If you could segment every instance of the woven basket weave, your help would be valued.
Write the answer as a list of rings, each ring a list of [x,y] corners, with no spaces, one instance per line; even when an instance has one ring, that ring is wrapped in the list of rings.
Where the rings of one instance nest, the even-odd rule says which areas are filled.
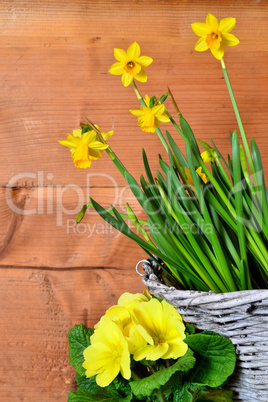
[[[260,401],[268,402],[268,290],[254,290],[217,294],[212,292],[208,292],[177,290],[173,287],[168,287],[161,283],[155,274],[154,269],[159,267],[153,263],[148,261],[143,263],[143,269],[145,273],[142,280],[152,294],[163,299],[163,298],[174,306],[183,317],[185,322],[194,326],[201,330],[210,330],[215,332],[230,339],[236,348],[237,356],[237,367],[228,384],[228,385],[234,392],[234,400],[251,402]]]

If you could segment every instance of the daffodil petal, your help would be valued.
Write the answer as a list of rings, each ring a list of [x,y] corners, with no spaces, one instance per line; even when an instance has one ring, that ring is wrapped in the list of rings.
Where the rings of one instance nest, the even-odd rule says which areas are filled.
[[[205,40],[205,37],[201,37],[196,43],[195,46],[195,50],[198,51],[204,51],[208,49],[208,46]]]
[[[135,42],[129,46],[127,50],[127,57],[132,60],[136,60],[140,55],[140,47],[137,42]]]
[[[162,103],[161,105],[157,105],[152,108],[152,112],[154,115],[163,114],[165,109],[165,107]]]
[[[191,25],[192,29],[196,35],[197,35],[201,37],[206,37],[206,36],[210,31],[206,23],[201,23],[197,22],[192,24]]]
[[[147,95],[145,95],[144,100],[145,103],[147,107],[149,107],[150,99],[151,98]]]
[[[120,75],[124,73],[124,71],[122,63],[117,63],[119,62],[115,63],[109,68],[109,73],[113,75]]]
[[[132,114],[135,116],[139,116],[137,117],[142,116],[144,115],[144,112],[141,110],[137,110],[131,109],[130,112]]]
[[[97,150],[89,148],[89,154],[92,159],[97,160],[101,157],[103,156],[101,152]]]
[[[228,33],[225,33],[222,35],[223,39],[223,44],[227,46],[234,46],[240,43],[238,39],[232,34]]]
[[[110,131],[103,132],[101,133],[105,141],[110,138],[113,134],[114,133],[112,130]]]
[[[224,46],[222,43],[219,49],[211,49],[211,51],[214,57],[219,60],[223,58],[224,54]]]
[[[98,141],[94,141],[94,142],[89,145],[89,146],[91,149],[102,150],[106,149],[110,146],[107,144],[105,144]]]
[[[77,145],[81,143],[81,137],[76,137],[70,134],[67,134],[67,139],[75,145]]]
[[[145,71],[145,70],[142,69],[139,73],[135,75],[135,79],[139,81],[140,82],[147,82],[147,75]]]
[[[119,61],[120,62],[125,62],[128,58],[127,54],[123,49],[115,48],[114,51],[114,55],[115,59]]]
[[[157,121],[158,120],[161,122],[166,123],[170,122],[170,120],[167,115],[161,114],[163,115],[158,115],[157,117]]]
[[[219,24],[219,28],[218,28],[221,33],[227,33],[229,32],[235,27],[236,23],[236,19],[232,17],[229,17],[222,19]]]
[[[150,65],[153,61],[154,60],[150,57],[145,56],[141,56],[136,59],[136,62],[142,66],[140,67],[146,67]]]
[[[125,72],[122,75],[121,79],[124,86],[126,87],[130,85],[133,80],[134,76]]]
[[[73,137],[81,138],[81,136],[82,130],[80,129],[76,129],[74,130],[73,131]]]
[[[217,18],[211,14],[209,13],[206,18],[206,23],[209,29],[212,30],[217,30],[219,26],[219,22]]]
[[[89,131],[83,134],[82,138],[82,142],[85,144],[89,145],[90,143],[95,141],[96,137],[96,132],[92,130],[93,131]]]
[[[69,148],[74,148],[75,146],[73,142],[71,141],[65,140],[61,140],[63,141],[59,141],[60,144]]]

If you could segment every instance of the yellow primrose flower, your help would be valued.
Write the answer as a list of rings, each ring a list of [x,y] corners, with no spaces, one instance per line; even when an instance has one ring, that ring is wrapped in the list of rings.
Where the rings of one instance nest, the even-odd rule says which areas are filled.
[[[187,179],[186,181],[189,186],[194,187],[194,183],[191,175],[190,170],[188,167],[185,167],[185,172]],[[209,182],[209,180],[205,173],[202,173],[202,167],[200,166],[196,171],[201,178],[205,184]]]
[[[118,62],[113,64],[108,71],[113,75],[122,75],[121,79],[124,86],[126,87],[131,84],[134,78],[141,82],[147,82],[147,75],[143,68],[149,66],[153,62],[152,58],[145,56],[140,56],[140,47],[137,42],[135,42],[129,46],[126,53],[123,49],[114,48],[114,56]]]
[[[73,135],[67,133],[67,140],[58,141],[60,144],[69,148],[70,148],[72,158],[74,163],[76,167],[82,168],[86,168],[91,166],[92,160],[96,160],[100,158],[102,154],[101,150],[108,148],[108,144],[102,143],[96,139],[97,135],[96,131],[89,131],[83,134],[81,129],[73,130]],[[113,133],[113,131],[109,131],[107,132],[102,132],[101,134],[106,141]],[[95,127],[98,129],[98,126]]]
[[[232,34],[229,33],[234,27],[236,23],[236,19],[230,17],[222,19],[219,23],[218,19],[211,14],[208,14],[206,18],[206,23],[201,23],[197,22],[192,24],[191,26],[193,30],[197,35],[201,37],[195,45],[195,50],[200,51],[204,51],[210,49],[215,58],[219,60],[223,58],[225,46],[234,46],[239,44],[239,40]]]
[[[138,293],[134,294],[126,292],[119,297],[118,302],[118,306],[122,306],[126,308],[131,314],[135,307],[138,307],[141,302],[148,302],[152,297],[148,291],[149,290],[144,290],[143,293]]]
[[[149,301],[152,297],[146,288],[142,293],[138,293],[134,294],[126,292],[120,296],[118,300],[118,304],[110,307],[106,312],[104,316],[109,318],[113,320],[122,330],[131,323],[131,315],[134,308],[139,306],[140,303]],[[101,320],[94,326],[95,330],[100,324]]]
[[[83,353],[85,359],[83,366],[86,370],[86,377],[89,378],[96,375],[96,381],[99,386],[104,387],[108,386],[120,372],[125,379],[130,379],[131,375],[130,364],[130,354],[128,350],[128,345],[126,340],[117,324],[107,317],[103,317],[99,326],[91,337],[91,345],[86,348]]]
[[[180,315],[175,308],[164,300],[161,302],[156,299],[151,299],[150,301],[140,303],[138,308],[134,309],[132,318],[133,323],[140,334],[144,339],[143,343],[139,337],[139,343],[140,347],[134,352],[134,360],[139,361],[145,358],[154,361],[161,358],[166,359],[176,359],[185,354],[188,348],[187,344],[183,342],[185,335],[185,328]],[[135,332],[133,335],[137,339]]]
[[[155,128],[159,128],[160,126],[160,122],[164,122],[165,123],[170,121],[169,117],[163,112],[165,111],[165,107],[163,104],[159,105],[157,105],[151,108],[149,106],[150,102],[150,98],[147,94],[144,99],[146,106],[142,106],[141,105],[140,110],[130,110],[130,112],[134,115],[138,117],[138,126],[140,126],[142,131],[149,132],[155,132]]]
[[[215,162],[215,157],[212,156],[211,152],[207,151],[203,151],[205,152],[201,153],[201,156],[204,162],[206,163],[211,162]]]

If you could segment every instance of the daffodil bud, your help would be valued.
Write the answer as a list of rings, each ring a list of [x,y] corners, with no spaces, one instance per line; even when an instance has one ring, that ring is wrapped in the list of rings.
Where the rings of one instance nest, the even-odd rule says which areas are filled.
[[[85,204],[80,211],[77,216],[76,221],[77,225],[82,220],[84,216],[88,206],[88,204]]]
[[[159,100],[161,104],[164,103],[168,96],[168,92],[166,93],[165,94],[161,96],[160,100]]]

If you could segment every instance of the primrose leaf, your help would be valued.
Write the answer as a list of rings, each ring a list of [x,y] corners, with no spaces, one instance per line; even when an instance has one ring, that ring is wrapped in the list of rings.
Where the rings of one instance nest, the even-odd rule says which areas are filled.
[[[205,402],[209,401],[218,402],[232,402],[233,400],[233,393],[231,390],[223,389],[216,389],[214,390],[210,390],[206,392],[201,392],[199,398],[198,396],[197,402]]]
[[[223,337],[215,333],[209,332],[205,333],[190,335],[184,340],[194,352],[196,359],[196,364],[191,375],[190,381],[193,382],[210,386],[215,388],[221,386],[234,371],[236,360],[235,348],[229,339]]]
[[[83,391],[79,388],[76,392],[72,393],[74,392],[69,393],[68,402],[97,402],[95,401],[102,402],[119,402],[117,401],[126,402],[130,402],[131,400],[131,395],[122,398],[119,393],[118,393],[114,391],[113,395],[107,395],[107,396],[103,394],[91,395]]]
[[[82,324],[76,325],[68,332],[69,348],[69,358],[70,358],[69,362],[75,369],[78,374],[82,376],[85,375],[85,370],[82,366],[84,359],[83,352],[90,344],[90,337],[93,333],[93,330],[91,328],[87,328]]]
[[[186,354],[180,358],[179,358],[177,362],[170,367],[161,370],[151,375],[140,380],[129,382],[130,386],[132,390],[133,394],[139,398],[146,397],[150,396],[153,392],[155,390],[166,384],[170,378],[175,372],[180,371],[188,371],[193,367],[195,363],[195,359],[192,354],[192,351],[188,350]]]

